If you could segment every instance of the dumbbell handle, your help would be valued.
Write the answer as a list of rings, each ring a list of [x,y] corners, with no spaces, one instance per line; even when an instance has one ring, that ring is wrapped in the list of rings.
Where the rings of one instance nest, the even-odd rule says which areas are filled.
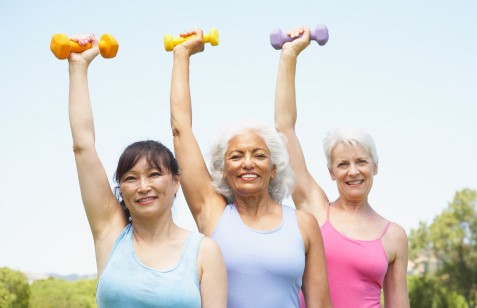
[[[166,51],[172,51],[174,47],[185,42],[186,41],[195,37],[195,35],[193,35],[185,37],[180,36],[178,37],[174,37],[171,35],[166,34],[164,37],[164,47]],[[217,29],[211,29],[208,33],[204,33],[203,36],[203,42],[205,43],[209,43],[213,46],[217,46],[219,42],[218,31]]]
[[[276,29],[271,32],[270,37],[270,42],[273,47],[278,50],[282,48],[283,44],[290,42],[296,39],[284,34],[280,29]],[[314,30],[310,32],[310,40],[314,40],[321,46],[325,45],[329,38],[328,28],[324,25],[320,24]]]

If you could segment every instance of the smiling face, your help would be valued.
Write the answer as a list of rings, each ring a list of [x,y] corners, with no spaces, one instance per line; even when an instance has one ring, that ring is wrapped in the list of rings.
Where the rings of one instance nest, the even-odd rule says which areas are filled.
[[[373,183],[373,178],[377,173],[378,168],[371,156],[365,149],[358,145],[351,145],[340,143],[333,148],[331,155],[331,167],[328,169],[332,178],[337,184],[340,197],[349,202],[357,202],[366,201],[367,199]]]
[[[151,215],[159,214],[170,210],[179,187],[179,178],[167,171],[162,172],[149,164],[147,158],[143,156],[134,166],[122,175],[120,182],[120,187],[125,205],[129,210],[133,219],[136,217],[147,217]]]
[[[249,197],[261,194],[268,193],[270,181],[275,175],[275,168],[272,164],[270,152],[263,138],[255,132],[247,132],[240,135],[233,137],[229,142],[227,150],[225,154],[224,169],[223,173],[233,192],[236,197]]]

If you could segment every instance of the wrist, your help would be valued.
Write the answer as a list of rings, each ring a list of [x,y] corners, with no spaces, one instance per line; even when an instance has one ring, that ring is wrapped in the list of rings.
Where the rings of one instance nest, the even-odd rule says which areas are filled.
[[[69,71],[72,72],[87,72],[89,66],[87,63],[83,62],[84,63],[78,62],[69,62]]]

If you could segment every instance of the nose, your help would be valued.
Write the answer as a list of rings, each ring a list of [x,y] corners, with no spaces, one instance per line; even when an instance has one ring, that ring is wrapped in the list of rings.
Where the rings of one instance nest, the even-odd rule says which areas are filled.
[[[249,168],[253,167],[253,159],[251,155],[249,154],[248,154],[244,156],[243,162],[242,164],[244,168]]]
[[[352,175],[358,175],[360,173],[357,165],[355,164],[351,164],[349,170],[349,174]]]
[[[138,185],[138,191],[141,192],[145,192],[151,189],[150,188],[149,182],[147,178],[141,178]]]

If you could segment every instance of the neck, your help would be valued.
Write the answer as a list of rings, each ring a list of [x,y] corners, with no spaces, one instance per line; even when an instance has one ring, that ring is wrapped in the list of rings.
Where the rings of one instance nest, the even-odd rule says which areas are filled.
[[[155,241],[163,239],[168,239],[172,238],[176,231],[179,227],[174,224],[171,213],[167,217],[163,217],[159,218],[155,217],[148,219],[143,219],[133,218],[132,223],[134,228],[133,230],[135,239],[140,239],[144,241]]]
[[[267,213],[279,204],[275,201],[267,194],[266,196],[250,197],[242,198],[244,197],[236,197],[234,202],[235,206],[240,214],[243,214],[249,216],[258,216],[263,213]]]
[[[363,200],[356,201],[352,200],[346,200],[341,197],[340,197],[335,201],[331,203],[334,207],[342,209],[349,213],[352,213],[357,215],[360,214],[366,213],[371,210],[372,212],[372,208],[369,204],[367,199]]]

